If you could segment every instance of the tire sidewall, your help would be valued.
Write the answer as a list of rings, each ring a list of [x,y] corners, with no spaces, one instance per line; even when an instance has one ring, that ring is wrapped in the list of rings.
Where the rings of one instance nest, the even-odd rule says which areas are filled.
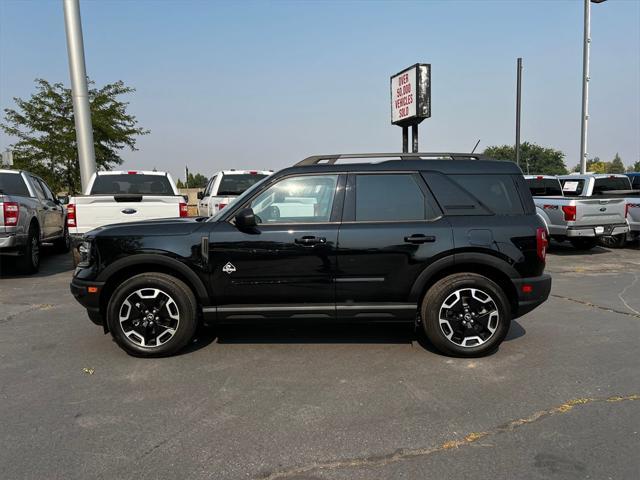
[[[438,350],[454,356],[469,357],[476,357],[488,354],[496,350],[505,338],[509,330],[512,316],[510,304],[503,290],[492,280],[477,274],[457,274],[446,277],[435,284],[427,293],[422,305],[421,312],[426,335]],[[499,322],[496,330],[491,338],[484,344],[472,347],[463,347],[455,344],[446,337],[439,324],[439,314],[443,303],[453,292],[466,288],[476,288],[490,295],[495,302],[499,315]]]
[[[133,356],[146,357],[161,357],[171,355],[177,352],[189,343],[195,332],[197,321],[197,317],[195,299],[192,292],[183,282],[168,275],[149,273],[135,276],[127,280],[114,291],[107,306],[107,320],[110,332],[120,347]],[[142,288],[158,288],[171,296],[176,304],[180,316],[177,331],[170,340],[158,347],[146,347],[140,346],[130,341],[123,331],[119,319],[119,312],[123,302],[131,293]]]

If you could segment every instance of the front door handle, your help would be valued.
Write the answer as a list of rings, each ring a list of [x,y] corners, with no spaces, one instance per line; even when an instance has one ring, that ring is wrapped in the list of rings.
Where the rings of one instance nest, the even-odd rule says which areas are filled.
[[[408,243],[417,244],[421,244],[426,243],[435,242],[436,239],[435,236],[429,236],[421,234],[415,234],[410,236],[404,237],[404,241]]]
[[[306,246],[312,246],[320,244],[325,244],[326,242],[326,237],[304,236],[303,237],[297,238],[295,239],[295,243],[299,245]]]

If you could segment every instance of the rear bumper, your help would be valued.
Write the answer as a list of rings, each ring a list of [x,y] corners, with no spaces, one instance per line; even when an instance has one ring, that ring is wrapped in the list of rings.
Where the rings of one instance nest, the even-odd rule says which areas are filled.
[[[0,254],[16,254],[18,249],[26,244],[26,236],[12,233],[0,233]]]
[[[104,282],[85,281],[74,278],[70,285],[70,290],[75,299],[87,310],[87,313],[92,322],[98,325],[104,326],[104,322],[100,310],[100,295]],[[98,290],[94,292],[89,292],[89,287],[94,287]]]
[[[546,274],[537,277],[512,279],[518,293],[518,308],[514,318],[520,317],[528,313],[543,303],[548,299],[551,289],[552,281],[551,276]]]
[[[568,227],[567,229],[566,236],[571,238],[580,237],[596,237],[614,235],[623,234],[629,232],[629,226],[626,224],[619,224],[615,225],[603,225],[603,233],[596,233],[596,229],[599,226],[581,227]]]

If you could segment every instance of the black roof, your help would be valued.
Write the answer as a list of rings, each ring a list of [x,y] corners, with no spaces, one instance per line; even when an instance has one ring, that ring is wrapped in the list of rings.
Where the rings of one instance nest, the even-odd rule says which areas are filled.
[[[282,170],[279,174],[326,172],[347,172],[402,171],[435,171],[447,174],[522,174],[521,170],[514,162],[493,160],[478,154],[444,153],[375,153],[371,154],[352,154],[316,155],[303,160],[291,167]],[[361,163],[338,163],[341,159],[354,160],[352,159],[372,160],[371,162]]]

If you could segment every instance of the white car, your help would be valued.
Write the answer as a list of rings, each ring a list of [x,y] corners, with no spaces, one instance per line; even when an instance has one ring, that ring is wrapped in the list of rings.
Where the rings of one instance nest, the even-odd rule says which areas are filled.
[[[212,216],[228,205],[234,199],[256,183],[273,174],[273,170],[236,170],[232,169],[217,172],[208,182],[204,192],[198,193],[198,216]]]
[[[70,198],[67,208],[67,226],[72,237],[76,237],[103,225],[154,219],[188,216],[188,208],[185,198],[180,195],[171,176],[167,172],[131,170],[127,171],[101,171],[94,174],[84,195]]]

